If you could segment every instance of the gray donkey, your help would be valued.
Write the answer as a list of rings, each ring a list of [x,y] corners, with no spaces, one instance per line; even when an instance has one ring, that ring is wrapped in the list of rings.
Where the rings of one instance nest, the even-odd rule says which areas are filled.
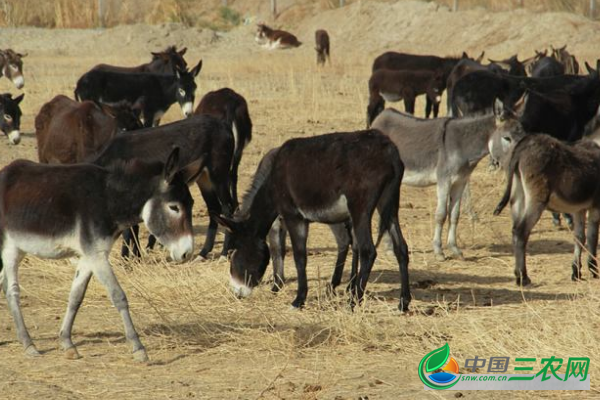
[[[391,138],[397,147],[405,167],[403,185],[424,187],[437,184],[437,195],[436,226],[433,243],[434,252],[439,260],[446,259],[442,250],[442,231],[446,218],[450,213],[450,222],[447,246],[457,256],[462,258],[462,251],[458,248],[456,234],[460,211],[461,198],[471,174],[480,160],[488,154],[489,144],[496,129],[496,116],[492,115],[464,118],[419,119],[392,109],[386,109],[373,122],[372,128],[378,129]]]

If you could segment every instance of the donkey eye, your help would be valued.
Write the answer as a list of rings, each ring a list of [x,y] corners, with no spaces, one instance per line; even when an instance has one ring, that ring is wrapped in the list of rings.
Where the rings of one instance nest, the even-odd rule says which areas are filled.
[[[8,114],[4,114],[4,119],[7,121],[12,121],[13,117]]]
[[[177,213],[181,212],[180,211],[180,210],[179,206],[175,205],[169,205],[169,209]]]
[[[185,96],[185,91],[183,89],[179,89],[179,93],[181,96]]]

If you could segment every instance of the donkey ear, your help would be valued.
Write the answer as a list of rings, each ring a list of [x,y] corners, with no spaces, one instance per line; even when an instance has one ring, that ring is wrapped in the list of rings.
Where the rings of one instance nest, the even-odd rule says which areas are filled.
[[[179,154],[180,152],[179,147],[175,147],[170,154],[164,166],[163,172],[163,176],[166,182],[170,184],[179,170]]]
[[[188,47],[184,47],[184,48],[178,51],[178,53],[180,56],[184,56],[185,52],[186,54],[187,48]]]
[[[24,96],[24,94],[21,94],[21,95],[15,98],[14,100],[17,105],[23,100]]]
[[[106,104],[101,102],[100,107],[104,113],[113,118],[115,118],[117,117],[117,113],[116,108],[111,105]]]
[[[585,62],[585,66],[589,74],[592,74],[597,71],[595,70],[589,65],[587,61]],[[598,62],[597,63],[598,65]]]
[[[17,53],[17,56],[21,58],[23,58],[27,56],[29,54],[27,53]]]
[[[223,215],[211,214],[214,219],[222,226],[228,231],[232,233],[240,231],[240,224],[232,219],[228,218]]]
[[[496,98],[494,102],[493,112],[496,117],[496,122],[503,122],[504,120],[504,104],[500,98]]]
[[[185,183],[189,185],[193,184],[197,179],[201,173],[204,167],[204,157],[194,161],[183,168],[178,172]]]
[[[191,75],[195,78],[199,73],[202,68],[203,61],[204,60],[200,59],[197,65],[190,71]]]

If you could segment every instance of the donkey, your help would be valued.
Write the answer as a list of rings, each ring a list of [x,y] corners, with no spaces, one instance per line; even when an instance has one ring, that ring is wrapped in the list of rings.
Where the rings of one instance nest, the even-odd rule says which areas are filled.
[[[20,308],[20,290],[18,282],[18,264],[25,254],[54,259],[78,256],[79,261],[71,289],[67,310],[59,335],[59,343],[67,358],[75,359],[80,357],[71,337],[73,323],[93,274],[107,290],[112,302],[123,319],[126,339],[132,344],[134,359],[143,362],[148,360],[147,353],[138,336],[130,315],[126,295],[116,279],[108,258],[116,237],[129,226],[143,221],[148,228],[170,250],[172,259],[183,261],[193,253],[193,239],[191,218],[192,199],[187,185],[195,180],[202,167],[202,160],[197,160],[180,169],[178,149],[174,149],[165,163],[145,163],[138,160],[108,168],[85,164],[66,166],[47,166],[24,160],[14,161],[0,172],[0,247],[2,275],[2,288],[5,293],[9,309],[14,319],[18,338],[24,347],[26,355],[39,356],[38,352],[26,328]]]
[[[97,70],[117,72],[133,73],[146,72],[162,74],[169,74],[174,75],[178,69],[179,70],[183,71],[187,70],[187,63],[183,57],[187,50],[187,47],[177,51],[176,46],[170,46],[161,52],[151,52],[152,60],[147,63],[132,67],[115,66],[106,64],[99,64],[92,68],[92,70]]]
[[[99,106],[92,101],[77,102],[63,95],[57,95],[42,107],[35,119],[35,125],[39,162],[47,163],[71,164],[81,162],[102,150],[112,138],[120,132],[141,129],[142,125],[139,119],[139,104],[131,106],[128,102],[116,104],[112,106],[104,104]]]
[[[374,72],[369,80],[369,103],[367,109],[367,129],[375,118],[385,107],[385,102],[393,102],[404,100],[406,113],[414,114],[414,109],[416,97],[422,94],[426,94],[428,101],[435,105],[439,105],[442,93],[446,84],[440,71],[433,72],[427,71],[393,70],[381,69]]]
[[[27,53],[24,54],[15,52],[11,49],[7,49],[5,50],[0,50],[0,77],[4,76],[11,80],[17,89],[21,89],[24,87],[23,64],[22,58],[26,57]]]
[[[260,282],[269,262],[269,250],[266,244],[266,237],[278,215],[282,217],[290,234],[298,276],[298,288],[296,297],[291,306],[301,308],[305,303],[308,291],[306,271],[306,245],[309,222],[320,222],[330,224],[351,223],[353,253],[360,261],[360,272],[352,274],[351,292],[353,300],[362,300],[371,269],[376,256],[376,248],[371,235],[371,222],[374,211],[378,210],[380,217],[378,244],[383,234],[388,232],[392,239],[394,252],[400,267],[401,287],[400,310],[406,311],[411,300],[408,273],[408,248],[402,234],[398,220],[400,188],[404,168],[397,150],[390,139],[375,130],[347,133],[335,133],[307,138],[287,140],[277,152],[271,169],[268,173],[255,176],[250,189],[243,203],[249,214],[240,219],[219,217],[219,222],[232,232],[233,251],[231,258],[231,285],[237,295],[247,297]]]
[[[86,160],[100,166],[108,166],[135,158],[151,161],[165,162],[173,146],[180,148],[182,161],[187,163],[200,158],[204,159],[204,168],[196,182],[209,211],[210,221],[204,245],[198,257],[205,259],[214,246],[218,225],[214,215],[223,214],[231,216],[234,210],[234,202],[231,196],[229,180],[234,151],[234,140],[230,128],[219,119],[208,115],[197,115],[186,119],[154,128],[145,128],[123,135],[116,135],[99,154]],[[140,256],[138,235],[139,227],[135,225],[124,233],[125,242],[120,253],[124,257],[129,257],[130,246],[135,256]],[[228,235],[226,235],[226,242],[223,247],[223,254],[227,254]],[[150,236],[148,247],[153,247],[155,239]]]
[[[257,30],[255,40],[264,47],[270,50],[279,49],[286,49],[298,47],[302,44],[294,35],[286,31],[273,29],[262,23],[257,25]]]
[[[202,59],[198,64],[190,71],[177,69],[175,75],[170,75],[150,73],[128,73],[98,70],[92,70],[83,75],[78,81],[75,91],[75,97],[77,101],[90,100],[99,103],[104,102],[112,103],[125,100],[133,104],[143,99],[143,109],[142,113],[145,127],[158,126],[162,117],[173,103],[178,102],[185,118],[192,114],[196,88],[195,79],[202,67]]]
[[[562,47],[557,49],[551,46],[552,52],[552,57],[562,64],[564,67],[566,75],[567,74],[575,75],[579,74],[579,64],[575,57],[569,53],[566,49],[566,45]]]
[[[324,66],[327,60],[331,65],[330,54],[330,40],[329,35],[327,31],[322,29],[320,29],[315,32],[315,40],[316,44],[315,48],[317,55],[317,65]]]
[[[234,140],[234,154],[230,179],[232,197],[234,201],[234,205],[237,209],[238,203],[237,184],[239,167],[245,147],[249,144],[252,139],[252,122],[248,110],[248,106],[245,98],[230,88],[223,88],[218,90],[207,93],[201,100],[194,113],[197,115],[203,114],[212,115],[224,121],[232,129]]]
[[[372,72],[381,69],[402,70],[425,71],[436,72],[441,71],[443,75],[444,86],[442,90],[446,89],[445,84],[452,70],[460,60],[470,58],[464,51],[461,57],[440,57],[428,55],[416,55],[404,53],[399,53],[390,51],[382,54],[375,59],[372,66]],[[432,103],[427,97],[425,114],[428,119],[433,107],[433,117],[437,118],[439,111],[439,104]]]
[[[446,217],[450,215],[448,246],[454,255],[463,258],[462,252],[457,245],[457,226],[460,214],[461,197],[473,171],[480,160],[488,154],[488,144],[496,127],[495,117],[491,115],[457,119],[451,118],[442,118],[430,120],[417,118],[391,109],[386,109],[374,121],[372,127],[381,131],[392,140],[400,152],[405,168],[404,185],[423,187],[437,184],[437,209],[435,214],[436,226],[433,242],[434,253],[439,260],[444,260],[445,256],[442,250],[442,232]]]
[[[597,180],[600,175],[600,147],[596,141],[584,139],[571,145],[545,134],[537,134],[523,135],[524,130],[517,118],[512,117],[508,126],[499,126],[503,131],[503,140],[515,142],[507,168],[507,184],[503,197],[493,213],[498,216],[510,201],[513,224],[512,232],[515,261],[515,273],[517,285],[527,285],[531,283],[526,267],[526,248],[531,231],[545,209],[573,215],[575,241],[574,258],[572,264],[572,280],[581,280],[581,257],[582,247],[587,241],[588,259],[588,266],[594,278],[598,278],[598,271],[596,259],[596,250],[598,242],[598,228],[600,221],[600,187]],[[585,232],[586,211],[588,213],[587,230],[587,238]]]
[[[14,99],[10,93],[0,94],[0,129],[7,137],[10,144],[15,145],[19,144],[21,139],[20,134],[20,122],[22,114],[21,110],[19,106],[24,97],[24,93]]]
[[[273,268],[273,281],[272,292],[277,292],[285,285],[284,265],[284,261],[286,249],[285,245],[287,233],[287,229],[282,218],[278,217],[273,224],[268,234],[268,240]],[[332,279],[328,289],[332,294],[341,282],[343,271],[349,248],[352,243],[351,228],[347,222],[340,224],[330,224],[329,226],[335,238],[338,249],[338,254]],[[255,174],[255,180],[260,179],[270,174],[272,171],[275,158],[280,148],[280,146],[269,151],[261,160]],[[249,206],[252,204],[257,192],[249,192],[245,198],[238,215],[248,216],[250,211]],[[357,267],[355,263],[358,262],[357,258],[352,258],[354,272]],[[350,286],[347,290],[351,290]]]

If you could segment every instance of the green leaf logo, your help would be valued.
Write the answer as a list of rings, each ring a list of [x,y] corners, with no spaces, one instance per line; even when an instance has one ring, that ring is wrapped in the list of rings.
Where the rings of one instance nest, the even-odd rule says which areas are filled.
[[[418,373],[419,377],[424,384],[432,389],[441,390],[448,389],[457,384],[459,380],[457,379],[448,384],[439,384],[429,380],[426,375],[444,366],[449,358],[450,354],[449,345],[446,343],[445,345],[427,354],[420,362],[418,368]]]
[[[427,373],[432,372],[444,366],[447,361],[449,357],[450,351],[449,346],[446,342],[446,344],[440,348],[433,351],[426,356],[427,359],[425,367]]]

